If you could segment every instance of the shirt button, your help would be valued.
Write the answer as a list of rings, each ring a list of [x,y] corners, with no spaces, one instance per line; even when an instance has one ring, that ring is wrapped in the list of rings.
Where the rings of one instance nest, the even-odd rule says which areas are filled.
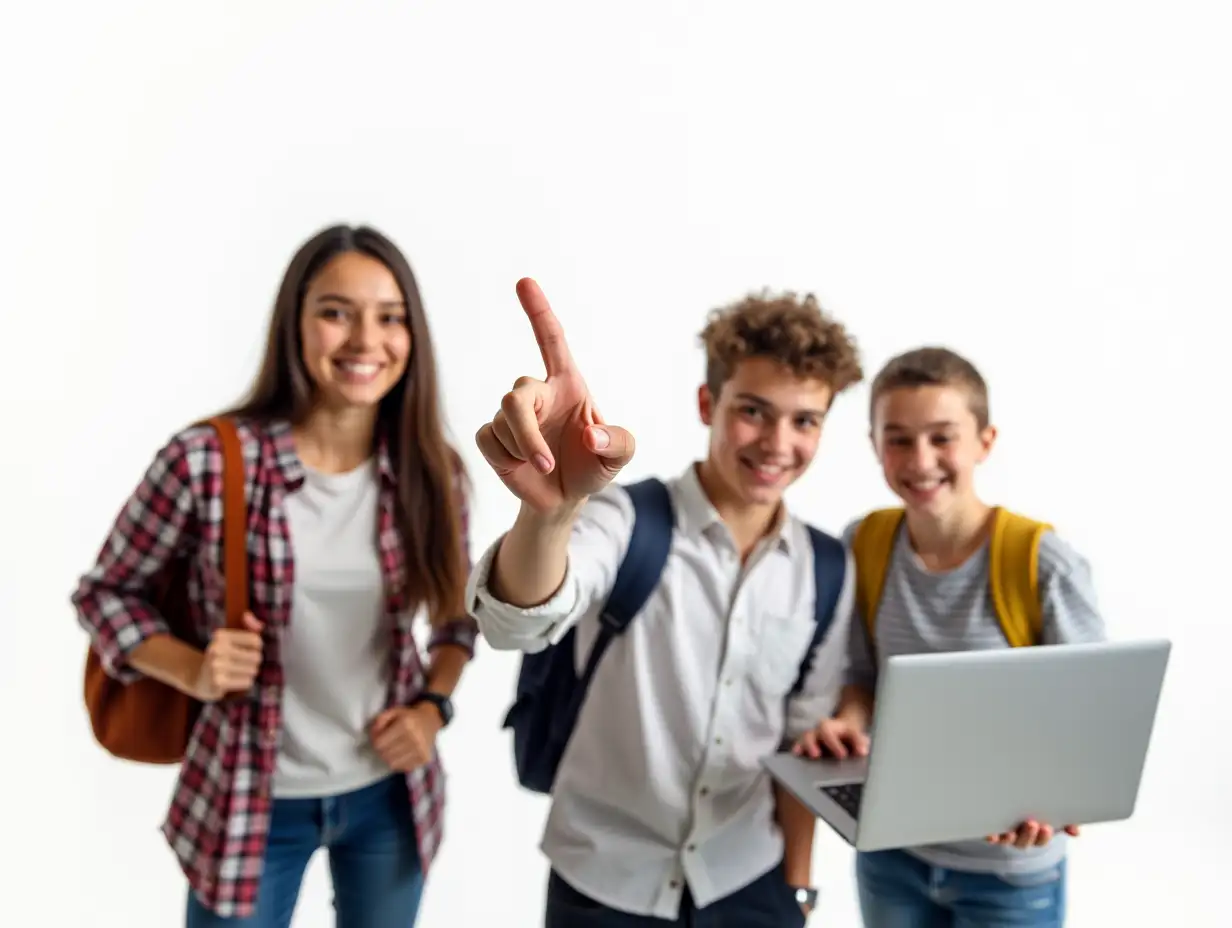
[[[679,888],[679,880],[674,879],[669,882],[669,887],[674,890]]]
[[[699,789],[699,795],[703,797],[707,796],[709,793],[709,787],[704,786]]]
[[[691,853],[696,851],[696,844],[691,843],[686,847],[686,851]]]

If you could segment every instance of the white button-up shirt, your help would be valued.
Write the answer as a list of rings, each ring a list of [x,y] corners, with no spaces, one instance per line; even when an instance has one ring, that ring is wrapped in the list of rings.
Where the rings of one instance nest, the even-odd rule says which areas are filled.
[[[817,648],[801,692],[788,698],[814,633],[813,550],[804,524],[787,514],[744,563],[731,535],[704,494],[692,466],[670,484],[677,528],[661,581],[643,609],[609,647],[597,669],[557,775],[541,849],[564,880],[601,903],[628,913],[675,919],[686,881],[699,907],[730,894],[772,868],[782,858],[783,840],[775,821],[772,783],[759,761],[833,712],[845,667],[855,574],[850,557],[833,624]],[[622,487],[613,484],[589,500],[576,521],[569,547],[566,575],[559,591],[547,603],[524,610],[497,601],[486,587],[497,540],[471,573],[468,597],[484,638],[493,649],[539,652],[577,625],[575,663],[580,674],[599,629],[598,617],[628,545],[633,521],[632,501]]]

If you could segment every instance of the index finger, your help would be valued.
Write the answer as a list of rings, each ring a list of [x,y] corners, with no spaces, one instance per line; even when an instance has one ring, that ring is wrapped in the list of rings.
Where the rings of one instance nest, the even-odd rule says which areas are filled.
[[[561,326],[541,289],[535,281],[529,278],[524,278],[517,283],[518,298],[529,319],[541,352],[547,375],[560,374],[573,369],[574,363]]]

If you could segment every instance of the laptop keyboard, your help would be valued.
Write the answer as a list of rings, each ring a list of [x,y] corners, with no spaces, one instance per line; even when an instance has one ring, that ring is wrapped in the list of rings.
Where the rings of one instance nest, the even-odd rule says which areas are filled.
[[[822,787],[823,791],[854,818],[858,818],[863,789],[863,784],[856,783],[830,787]]]

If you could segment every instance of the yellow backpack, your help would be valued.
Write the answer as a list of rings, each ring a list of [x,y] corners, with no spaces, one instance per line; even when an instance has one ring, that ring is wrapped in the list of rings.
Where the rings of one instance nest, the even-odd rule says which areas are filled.
[[[1053,527],[996,506],[990,544],[990,587],[997,617],[1008,643],[1014,648],[1040,643],[1042,629],[1042,611],[1038,589],[1038,552],[1041,536]],[[868,630],[870,644],[875,642],[875,621],[898,527],[905,515],[901,507],[872,511],[861,522],[856,530],[852,545],[857,571],[856,600]]]

